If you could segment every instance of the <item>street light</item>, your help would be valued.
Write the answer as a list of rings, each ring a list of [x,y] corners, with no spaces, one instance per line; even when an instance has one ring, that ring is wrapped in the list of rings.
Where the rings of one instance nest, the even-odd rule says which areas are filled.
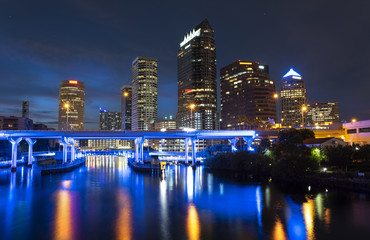
[[[350,121],[354,122],[358,121],[354,118]]]
[[[193,103],[191,104],[190,104],[189,108],[190,106],[191,116],[191,120],[190,118],[191,124],[191,128],[193,128],[193,122],[192,118],[193,120],[192,115],[192,110],[197,106]]]
[[[124,122],[123,127],[123,131],[125,131],[126,125],[126,98],[127,98],[129,94],[128,92],[124,92],[123,94],[124,98],[124,112],[123,110],[124,114],[123,120]]]
[[[307,107],[306,106],[302,106],[302,128],[304,125],[304,113],[307,109]]]
[[[68,103],[65,103],[64,106],[65,109],[66,107],[66,130],[68,130],[69,126],[68,117],[69,111],[69,107],[70,107]]]
[[[273,96],[276,100],[279,96],[276,92]]]

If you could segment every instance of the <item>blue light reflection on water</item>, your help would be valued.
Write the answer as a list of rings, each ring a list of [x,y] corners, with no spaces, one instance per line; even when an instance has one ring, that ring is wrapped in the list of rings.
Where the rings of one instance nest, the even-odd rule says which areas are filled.
[[[155,176],[132,172],[124,159],[112,156],[89,156],[85,166],[72,172],[53,176],[41,176],[39,167],[19,167],[16,173],[5,170],[0,171],[0,226],[3,239],[33,238],[44,239],[196,239],[206,238],[261,239],[318,239],[318,236],[332,236],[337,230],[337,236],[341,236],[341,228],[331,226],[339,220],[334,219],[347,205],[336,206],[329,202],[329,194],[321,192],[309,197],[306,193],[286,194],[273,185],[247,184],[239,184],[218,178],[199,167],[194,171],[191,167],[177,166],[167,166],[166,176]],[[362,208],[370,209],[367,195],[361,195],[361,199],[356,199],[357,194],[352,194],[348,206],[354,204],[356,211],[346,216],[346,231],[355,229],[360,233],[369,233],[369,230],[357,229],[352,218],[360,213]]]

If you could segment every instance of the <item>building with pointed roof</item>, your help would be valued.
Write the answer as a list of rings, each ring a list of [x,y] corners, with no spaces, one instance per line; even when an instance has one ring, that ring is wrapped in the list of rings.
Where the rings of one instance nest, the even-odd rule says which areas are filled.
[[[307,111],[306,102],[306,90],[304,82],[301,75],[291,68],[287,73],[283,76],[280,90],[281,108],[281,114],[282,122],[281,120],[283,126],[290,126],[294,127],[297,126],[304,125],[305,113]]]
[[[217,83],[216,60],[216,49],[214,36],[214,32],[208,20],[204,19],[201,23],[183,37],[184,38],[180,44],[178,55],[178,112],[176,118],[178,128],[191,128],[209,130],[219,129],[219,114],[217,110]]]

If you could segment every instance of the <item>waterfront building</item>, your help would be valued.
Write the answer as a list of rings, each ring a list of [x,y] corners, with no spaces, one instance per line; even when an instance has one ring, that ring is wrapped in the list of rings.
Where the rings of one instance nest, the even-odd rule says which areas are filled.
[[[150,141],[150,145],[153,149],[166,152],[167,151],[176,152],[183,151],[185,147],[184,144],[184,140],[182,139],[155,139]],[[153,125],[152,130],[165,132],[166,131],[176,130],[177,128],[176,124],[176,120],[172,119],[172,115],[169,119],[161,120],[157,120]]]
[[[301,75],[292,69],[290,69],[283,77],[280,90],[281,107],[281,111],[282,125],[285,126],[291,126],[295,127],[297,126],[304,125],[304,114],[307,109],[306,104],[306,90],[304,82]]]
[[[121,112],[111,112],[101,107],[99,109],[99,129],[102,130],[120,130],[121,128]]]
[[[307,108],[306,119],[305,124],[308,125],[323,124],[328,123],[339,122],[339,112],[338,103],[336,102],[317,102],[315,103],[307,104]]]
[[[132,126],[132,89],[131,85],[125,85],[121,87],[121,103],[122,121],[122,125],[121,129],[124,130],[131,130]]]
[[[217,89],[216,66],[216,49],[214,35],[214,31],[211,27],[207,18],[185,35],[180,45],[179,51],[177,56],[178,64],[178,112],[176,118],[178,129],[191,128],[206,130],[212,130],[219,129],[219,115],[217,109]]]
[[[23,117],[18,117],[12,116],[8,117],[4,116],[0,116],[0,130],[33,130],[33,120]]]
[[[29,118],[29,101],[24,100],[22,103],[22,117],[25,118]]]
[[[347,123],[343,123],[343,127],[345,130],[345,141],[352,145],[353,144],[359,144],[361,145],[370,144],[370,120],[368,120],[360,121],[352,120],[352,122]]]
[[[250,125],[251,125],[259,121],[271,121],[272,124],[276,117],[276,98],[274,98],[275,94],[275,82],[270,78],[268,65],[261,65],[260,63],[251,61],[240,61],[240,60],[224,67],[220,71],[221,109],[222,129],[240,129],[245,128],[245,123],[241,124],[241,121],[246,121]]]
[[[157,59],[153,58],[145,57],[137,57],[132,64],[132,130],[138,131],[149,130],[149,125],[157,120]]]
[[[85,85],[83,82],[75,80],[69,80],[67,81],[63,81],[60,83],[59,96],[59,115],[58,126],[59,130],[84,130],[84,117],[85,95]]]
[[[132,146],[130,144],[131,140],[113,139],[90,139],[85,141],[84,142],[84,143],[80,145],[82,149],[87,150],[102,150],[115,149],[132,150]]]

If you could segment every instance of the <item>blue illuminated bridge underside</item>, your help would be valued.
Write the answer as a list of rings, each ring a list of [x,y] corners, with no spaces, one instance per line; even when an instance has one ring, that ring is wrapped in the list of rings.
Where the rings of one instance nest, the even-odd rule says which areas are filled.
[[[255,131],[251,130],[221,130],[219,131],[168,131],[164,132],[140,131],[0,131],[0,140],[7,140],[10,138],[24,138],[47,139],[60,139],[64,137],[68,137],[76,139],[128,139],[134,140],[139,137],[143,137],[146,139],[183,139],[187,138],[208,139],[228,139],[238,137],[248,137],[255,138]]]
[[[188,163],[188,149],[189,143],[191,143],[192,149],[192,163],[195,164],[196,160],[196,142],[201,139],[205,140],[210,139],[228,139],[231,144],[233,152],[236,150],[236,143],[241,139],[247,142],[248,147],[256,136],[256,132],[252,130],[211,130],[209,131],[166,131],[162,132],[146,131],[0,131],[0,140],[8,140],[12,145],[12,169],[16,169],[17,153],[17,146],[21,140],[26,140],[29,145],[28,158],[28,164],[31,165],[33,157],[33,146],[37,139],[59,139],[61,144],[63,147],[63,163],[67,163],[68,147],[71,147],[71,162],[75,161],[75,146],[76,140],[91,139],[114,139],[135,140],[135,162],[144,162],[144,155],[143,147],[145,139],[184,139],[185,147],[185,162]]]

